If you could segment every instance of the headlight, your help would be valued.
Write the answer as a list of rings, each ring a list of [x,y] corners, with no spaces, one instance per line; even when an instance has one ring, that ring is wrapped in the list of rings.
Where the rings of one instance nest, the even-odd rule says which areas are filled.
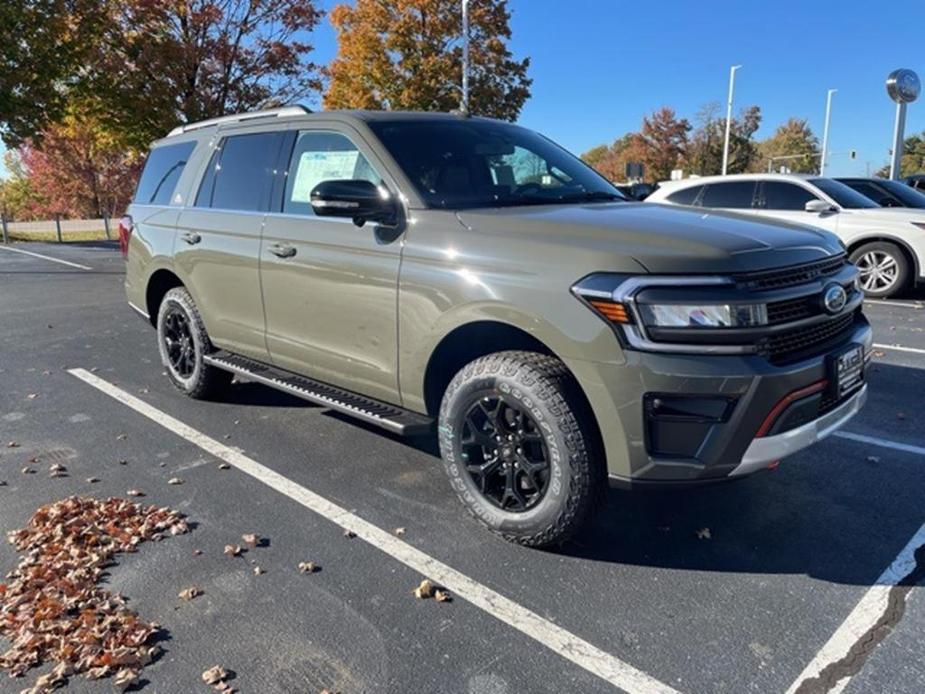
[[[734,305],[730,304],[720,305],[643,304],[639,304],[639,310],[643,321],[647,326],[673,328],[745,328],[766,325],[768,321],[766,304]]]

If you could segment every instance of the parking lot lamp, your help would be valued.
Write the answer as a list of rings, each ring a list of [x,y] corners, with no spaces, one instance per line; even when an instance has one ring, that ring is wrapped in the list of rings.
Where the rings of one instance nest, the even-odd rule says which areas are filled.
[[[892,155],[890,169],[890,179],[896,180],[900,177],[904,143],[904,135],[907,105],[917,99],[920,93],[921,85],[918,75],[914,71],[907,69],[899,69],[893,71],[888,77],[886,84],[888,95],[897,105],[894,126]]]
[[[469,112],[469,29],[468,0],[462,0],[462,32],[463,36],[462,59],[462,89],[461,110],[464,114]]]
[[[729,86],[728,95],[725,134],[722,167],[722,175],[727,175],[729,149],[731,122],[734,92],[735,78],[735,73],[742,65],[733,65],[730,70]]]
[[[837,92],[837,89],[829,89],[827,93],[826,109],[823,136],[819,174],[820,176],[824,176],[825,172],[827,152],[828,138],[830,120],[832,96]]]

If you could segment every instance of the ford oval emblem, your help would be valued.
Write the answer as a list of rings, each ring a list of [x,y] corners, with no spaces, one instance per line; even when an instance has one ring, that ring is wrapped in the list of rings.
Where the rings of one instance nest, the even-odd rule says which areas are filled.
[[[831,284],[823,292],[822,301],[824,309],[830,314],[837,314],[844,308],[847,302],[847,295],[843,287],[836,284]]]

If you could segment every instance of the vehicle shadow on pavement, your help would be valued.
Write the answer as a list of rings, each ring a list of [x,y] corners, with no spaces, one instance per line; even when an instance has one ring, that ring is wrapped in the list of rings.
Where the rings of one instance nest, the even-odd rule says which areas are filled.
[[[925,521],[925,478],[921,456],[832,437],[782,462],[778,468],[749,478],[714,485],[658,490],[609,490],[606,506],[586,532],[562,548],[563,554],[592,560],[688,570],[774,574],[803,574],[829,582],[856,585],[872,585]],[[915,408],[915,394],[925,389],[925,370],[875,363],[869,377],[871,395],[865,410],[845,429],[858,431],[876,429],[872,435],[921,445],[922,415]]]

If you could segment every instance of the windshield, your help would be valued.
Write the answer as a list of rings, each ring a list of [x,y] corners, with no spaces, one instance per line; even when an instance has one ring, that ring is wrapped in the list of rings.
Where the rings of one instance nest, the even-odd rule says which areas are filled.
[[[626,199],[614,186],[579,159],[535,132],[507,123],[461,118],[441,121],[403,120],[371,121],[369,125],[412,182],[428,207],[448,209],[614,201]]]
[[[890,180],[881,180],[877,179],[876,184],[887,190],[890,194],[901,202],[905,207],[914,208],[925,209],[925,194],[922,193],[901,182]]]
[[[832,179],[824,178],[813,178],[808,182],[820,189],[837,203],[841,207],[847,209],[855,209],[878,208],[880,206],[841,182]]]

